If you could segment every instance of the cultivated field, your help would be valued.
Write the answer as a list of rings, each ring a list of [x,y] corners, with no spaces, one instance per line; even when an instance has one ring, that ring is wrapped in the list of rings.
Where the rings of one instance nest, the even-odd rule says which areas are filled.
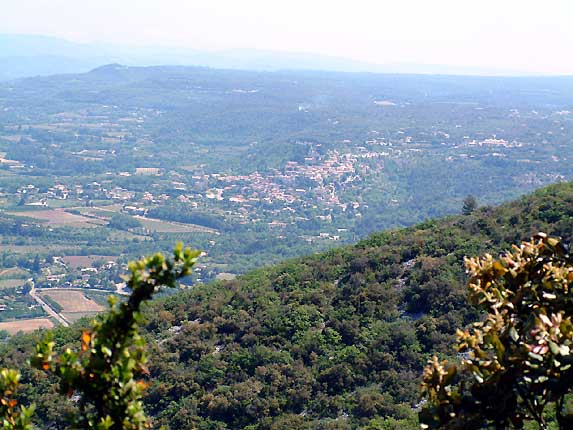
[[[113,229],[109,231],[109,237],[108,235],[110,241],[128,241],[132,240],[136,238],[141,241],[150,241],[153,239],[148,236],[137,234],[131,232],[120,230],[113,230]]]
[[[47,290],[41,292],[41,297],[48,297],[57,303],[62,307],[62,313],[75,313],[79,312],[83,313],[88,312],[98,312],[104,310],[104,307],[85,296],[83,292],[79,291],[59,290]]]
[[[19,287],[25,284],[26,283],[26,279],[0,279],[0,290],[7,289],[9,289]]]
[[[0,269],[0,279],[6,279],[25,278],[29,276],[29,272],[21,268],[17,267],[13,267],[5,269]]]
[[[0,322],[0,330],[4,330],[10,333],[10,334],[14,334],[21,331],[26,332],[33,331],[42,328],[50,328],[55,327],[53,323],[50,319],[44,318],[36,318],[32,319],[16,320],[14,321]]]
[[[115,204],[111,205],[100,206],[88,207],[84,207],[82,206],[73,208],[77,210],[82,214],[85,214],[86,216],[90,216],[110,218],[114,213],[119,213],[122,211],[123,205],[119,204]]]
[[[139,216],[134,216],[141,224],[146,229],[160,233],[184,233],[199,232],[216,233],[216,230],[198,225],[173,222]]]
[[[11,215],[27,217],[37,219],[41,221],[45,221],[46,225],[55,227],[64,226],[86,228],[93,227],[104,224],[104,222],[100,220],[87,218],[87,217],[66,212],[63,208],[56,209],[44,209],[36,210],[14,211],[6,212]]]
[[[29,271],[16,267],[11,267],[13,268],[0,269],[0,290],[9,288],[13,288],[21,286],[25,284],[27,279],[30,275]]]

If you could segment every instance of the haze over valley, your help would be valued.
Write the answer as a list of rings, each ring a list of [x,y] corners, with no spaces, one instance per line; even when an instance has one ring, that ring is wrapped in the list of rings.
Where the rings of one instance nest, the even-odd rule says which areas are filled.
[[[0,421],[6,430],[147,430],[264,430],[565,429],[572,428],[573,273],[573,60],[567,55],[573,42],[571,2],[556,0],[551,6],[525,1],[462,3],[451,0],[388,2],[306,2],[137,0],[87,2],[24,0],[4,5],[0,19]]]

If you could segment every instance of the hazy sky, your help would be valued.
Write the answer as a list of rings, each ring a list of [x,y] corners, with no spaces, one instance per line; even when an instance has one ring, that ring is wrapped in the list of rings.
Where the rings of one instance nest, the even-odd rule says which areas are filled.
[[[393,0],[287,0],[36,0],[0,0],[0,32],[52,35],[76,41],[100,41],[136,45],[164,45],[203,49],[252,48],[286,51],[299,51],[346,57],[380,64],[401,63],[415,63],[481,67],[524,72],[560,73],[573,74],[573,0]]]

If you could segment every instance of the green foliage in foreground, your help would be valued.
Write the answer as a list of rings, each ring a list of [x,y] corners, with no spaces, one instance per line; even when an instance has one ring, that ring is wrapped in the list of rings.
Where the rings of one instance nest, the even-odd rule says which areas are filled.
[[[77,352],[68,348],[60,355],[54,352],[55,342],[48,336],[36,345],[36,352],[31,360],[32,366],[53,374],[58,378],[60,392],[69,396],[77,396],[78,408],[72,419],[73,428],[101,430],[141,430],[148,427],[149,421],[143,410],[141,399],[146,383],[135,378],[149,373],[145,365],[147,361],[145,341],[139,334],[140,314],[141,305],[152,298],[153,294],[161,287],[175,287],[177,280],[190,274],[200,252],[184,249],[180,244],[175,248],[173,260],[166,259],[161,253],[130,263],[127,284],[132,292],[127,302],[119,302],[110,296],[110,310],[92,322],[90,329],[83,331],[81,338],[81,350]],[[0,413],[5,417],[4,429],[29,429],[31,409],[22,408],[20,412],[13,411],[16,401],[10,397],[17,387],[20,374],[13,370],[3,370],[0,381],[5,385],[5,399],[0,399],[4,410],[0,409]]]
[[[570,289],[573,278],[573,259],[558,239],[540,234],[530,242],[526,242],[497,259],[488,254],[481,258],[466,259],[466,267],[471,276],[469,285],[471,301],[488,313],[485,320],[474,324],[469,330],[458,331],[458,351],[463,357],[461,366],[434,358],[424,372],[423,389],[428,402],[421,414],[422,428],[466,429],[499,428],[524,428],[524,421],[535,421],[542,430],[548,428],[545,415],[549,405],[553,406],[556,421],[560,429],[570,429],[573,425],[573,415],[565,409],[566,401],[573,388],[573,356],[570,351],[573,341],[573,300]]]
[[[19,387],[20,375],[18,371],[13,369],[2,369],[0,372],[0,418],[2,421],[2,430],[28,430],[32,428],[30,423],[34,410],[34,406],[27,407],[23,406],[17,408],[18,402],[15,398]]]

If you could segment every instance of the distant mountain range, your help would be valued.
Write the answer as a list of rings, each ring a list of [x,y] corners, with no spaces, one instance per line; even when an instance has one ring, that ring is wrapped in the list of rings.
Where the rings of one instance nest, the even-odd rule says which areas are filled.
[[[33,76],[85,72],[104,64],[115,63],[136,66],[169,65],[195,65],[216,68],[270,71],[279,70],[322,70],[346,72],[397,73],[426,74],[474,75],[524,75],[515,71],[465,67],[411,64],[375,64],[344,58],[327,56],[309,53],[294,53],[248,49],[240,49],[208,52],[182,48],[162,47],[134,47],[105,44],[81,44],[54,37],[31,35],[0,34],[0,80],[7,80]]]

